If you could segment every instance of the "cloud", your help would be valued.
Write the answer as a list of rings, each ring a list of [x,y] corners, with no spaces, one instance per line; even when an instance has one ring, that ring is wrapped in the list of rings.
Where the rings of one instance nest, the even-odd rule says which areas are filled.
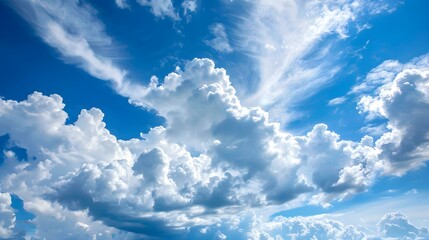
[[[126,71],[122,69],[112,62],[111,52],[114,52],[113,41],[105,32],[104,25],[100,22],[96,16],[96,11],[90,6],[78,0],[64,1],[31,1],[19,0],[10,2],[11,6],[28,22],[34,27],[37,33],[43,40],[47,44],[59,52],[64,61],[77,65],[92,76],[100,79],[110,81],[115,89],[119,91],[122,87],[126,73]],[[75,20],[80,18],[80,22]]]
[[[183,9],[183,15],[185,15],[185,16],[191,13],[196,11],[197,9],[197,1],[195,0],[184,0],[181,5]]]
[[[206,44],[214,49],[219,52],[228,53],[232,52],[233,50],[229,43],[228,37],[225,29],[224,25],[219,23],[214,23],[216,24],[212,24],[209,28],[211,33],[214,37],[212,39],[208,40],[204,40],[205,44]]]
[[[26,149],[31,161],[22,161],[12,158],[6,160],[0,171],[2,190],[16,193],[24,202],[25,210],[36,215],[34,223],[39,231],[34,234],[38,237],[53,236],[59,232],[48,232],[42,225],[49,226],[53,220],[67,219],[65,232],[77,226],[82,229],[75,233],[91,236],[100,230],[106,238],[118,234],[136,234],[149,237],[163,236],[176,238],[188,234],[190,227],[213,224],[250,208],[282,204],[301,197],[302,201],[325,205],[336,199],[340,199],[364,190],[371,185],[381,166],[371,137],[364,137],[361,142],[345,141],[321,123],[305,136],[295,136],[282,130],[279,124],[270,121],[268,113],[259,108],[249,108],[242,106],[225,70],[217,68],[210,59],[194,59],[184,67],[166,76],[160,85],[154,77],[151,83],[131,99],[136,105],[154,109],[166,120],[166,125],[155,127],[138,139],[119,140],[106,129],[101,110],[97,109],[83,110],[74,124],[66,124],[67,114],[63,109],[64,105],[59,95],[46,96],[36,92],[23,101],[0,100],[0,135],[8,134],[15,144]]]
[[[378,221],[378,232],[374,233],[370,232],[361,226],[357,225],[348,225],[324,215],[319,215],[307,217],[288,217],[278,216],[268,222],[254,217],[249,231],[247,235],[251,239],[338,239],[426,239],[429,237],[427,228],[418,228],[409,222],[407,218],[404,214],[396,212],[386,214]]]
[[[398,239],[429,239],[429,234],[427,228],[418,228],[410,223],[405,215],[399,212],[393,213],[388,213],[379,221],[378,225],[379,231],[382,237]]]
[[[1,192],[3,193],[0,193],[0,238],[9,238],[13,235],[16,219],[16,217],[13,208],[12,210],[11,203],[12,203],[10,194]]]
[[[249,235],[250,239],[292,239],[296,240],[313,239],[349,239],[351,240],[366,239],[366,234],[354,226],[349,225],[345,225],[342,223],[328,218],[310,217],[287,217],[277,216],[273,220],[261,223],[250,231]]]
[[[115,0],[116,5],[120,8],[123,9],[125,9],[129,7],[127,3],[127,0]]]
[[[376,142],[376,146],[382,150],[381,157],[388,160],[389,168],[387,171],[395,172],[398,174],[402,174],[408,170],[422,166],[429,156],[428,148],[429,144],[428,136],[429,132],[429,124],[424,120],[429,117],[428,113],[429,105],[429,92],[427,87],[429,80],[429,58],[427,54],[419,58],[414,59],[409,63],[404,65],[393,61],[388,61],[383,63],[369,74],[365,82],[354,88],[364,90],[370,86],[376,87],[374,94],[365,94],[361,96],[358,104],[358,108],[362,114],[366,114],[368,119],[383,118],[387,120],[387,130]]]
[[[339,97],[329,100],[328,105],[331,106],[339,105],[345,102],[348,99],[345,97]]]
[[[107,36],[93,9],[77,1],[47,4],[37,1],[19,1],[11,3],[15,9],[34,26],[44,41],[59,52],[64,59],[78,65],[93,76],[113,83],[114,89],[136,105],[152,109],[167,120],[165,126],[157,126],[137,139],[119,140],[106,129],[102,111],[95,108],[82,111],[74,123],[66,124],[67,117],[61,97],[55,94],[48,96],[35,92],[22,101],[0,99],[0,135],[8,134],[14,144],[27,150],[30,160],[20,159],[10,153],[0,168],[0,181],[3,191],[16,193],[24,202],[25,210],[36,215],[32,221],[38,230],[31,234],[34,238],[69,239],[154,237],[175,238],[183,237],[199,226],[212,226],[224,220],[234,220],[236,216],[250,209],[284,204],[297,199],[306,203],[328,206],[332,202],[368,189],[387,161],[395,163],[397,156],[424,156],[426,139],[416,131],[409,131],[412,127],[401,114],[393,115],[388,104],[407,104],[413,119],[417,119],[426,109],[426,72],[420,69],[403,70],[392,82],[381,80],[381,90],[359,102],[363,112],[388,118],[391,131],[374,142],[372,137],[365,136],[358,142],[343,140],[323,124],[317,124],[307,135],[295,136],[281,129],[280,124],[271,120],[269,114],[261,108],[243,106],[225,70],[217,68],[210,59],[195,59],[165,77],[160,84],[155,76],[147,87],[125,80],[126,72],[114,64],[102,49],[111,45],[112,40]],[[322,28],[315,28],[312,22],[297,26],[297,30],[311,28],[310,37],[298,42],[297,51],[288,56],[285,49],[274,55],[291,63],[322,37],[334,33],[345,38],[347,23],[353,20],[356,4],[347,2],[343,7],[333,4],[318,13],[319,6],[299,5],[289,2],[284,5],[273,1],[259,4],[258,11],[271,10],[296,14],[282,14],[294,19],[303,7],[312,16],[323,15],[315,21]],[[304,229],[323,235],[324,230],[333,229],[331,234],[345,237],[359,235],[359,231],[331,221],[321,222]],[[159,17],[177,17],[171,1],[150,1],[140,0],[140,4],[151,7],[151,11]],[[283,61],[281,68],[260,92],[277,88],[280,77],[289,70]],[[305,78],[324,69],[322,68],[292,72],[297,76]],[[393,144],[402,138],[416,140],[412,147]],[[268,51],[274,51],[280,47],[271,42],[258,42]],[[257,26],[267,24],[262,16],[266,17],[267,13],[256,12]],[[311,92],[313,85],[297,89],[296,93]],[[303,219],[279,219],[279,222],[301,223]],[[423,122],[415,120],[412,124],[426,131]],[[284,22],[273,15],[271,26]],[[385,154],[389,148],[399,148],[393,155]],[[216,236],[222,238],[227,236],[226,232],[215,231]],[[256,58],[261,60],[263,69],[270,62],[263,58]],[[2,226],[8,235],[11,224],[7,223]],[[410,160],[418,166],[423,160]],[[329,75],[316,84],[324,84]],[[291,44],[297,35],[290,34]],[[62,9],[67,9],[63,15],[57,13]],[[389,103],[384,94],[394,100]],[[8,192],[2,197],[7,200]]]
[[[240,17],[233,32],[237,46],[237,50],[246,53],[252,60],[259,76],[256,82],[251,84],[246,90],[246,94],[243,100],[248,106],[264,106],[276,120],[282,120],[285,111],[314,94],[331,81],[333,76],[340,70],[335,60],[339,58],[337,51],[333,51],[333,44],[339,39],[348,38],[350,26],[354,23],[359,22],[362,16],[368,13],[367,9],[378,9],[382,12],[385,8],[382,3],[378,4],[371,4],[371,1],[318,1],[273,0],[269,1],[249,1],[239,6],[244,9],[244,16]],[[332,36],[334,40],[327,40]]]
[[[150,9],[151,13],[157,17],[161,18],[168,17],[172,19],[173,20],[178,20],[180,19],[174,8],[173,3],[171,0],[137,0],[137,2],[143,6],[148,6]]]

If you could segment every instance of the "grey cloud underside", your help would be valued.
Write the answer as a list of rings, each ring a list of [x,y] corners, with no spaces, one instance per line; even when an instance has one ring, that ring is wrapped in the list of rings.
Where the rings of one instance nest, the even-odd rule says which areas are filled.
[[[166,125],[153,128],[139,139],[119,140],[106,129],[100,109],[83,110],[74,124],[65,124],[67,116],[60,95],[45,96],[36,92],[23,101],[0,100],[0,135],[8,134],[15,144],[26,149],[29,156],[35,156],[37,160],[21,161],[10,154],[0,169],[0,181],[3,191],[16,194],[24,200],[26,210],[36,215],[35,225],[42,230],[35,233],[39,238],[53,233],[43,229],[42,225],[51,219],[63,219],[65,215],[75,235],[88,236],[101,232],[106,239],[116,234],[132,233],[142,237],[180,238],[185,237],[191,227],[210,225],[241,212],[245,209],[283,203],[301,197],[314,204],[325,204],[365,190],[385,166],[394,166],[395,159],[385,158],[383,137],[375,141],[367,135],[359,142],[341,140],[339,135],[327,129],[326,125],[320,123],[304,136],[295,136],[282,130],[277,122],[270,122],[268,113],[259,108],[248,108],[241,105],[224,69],[215,68],[214,63],[207,59],[194,59],[183,68],[166,76],[162,85],[153,78],[151,83],[130,100],[135,104],[157,110],[166,120]],[[428,81],[418,70],[405,70],[395,79],[415,80],[413,86],[426,86]],[[90,226],[78,232],[72,222]],[[420,101],[427,101],[427,95],[420,94]],[[408,71],[419,73],[409,78]],[[400,128],[405,137],[407,128]],[[425,141],[416,144],[424,147]],[[46,211],[50,208],[56,211]]]
[[[370,89],[374,89],[374,93],[363,94],[358,104],[358,108],[361,113],[368,114],[368,119],[381,118],[387,119],[387,127],[389,131],[385,133],[377,140],[376,145],[381,151],[381,157],[388,160],[390,171],[395,173],[402,174],[408,170],[423,165],[428,160],[429,150],[429,123],[427,120],[429,117],[429,91],[428,87],[429,77],[429,55],[425,55],[415,59],[406,64],[401,64],[395,61],[386,61],[370,73],[365,82],[355,87],[355,90],[364,92]]]

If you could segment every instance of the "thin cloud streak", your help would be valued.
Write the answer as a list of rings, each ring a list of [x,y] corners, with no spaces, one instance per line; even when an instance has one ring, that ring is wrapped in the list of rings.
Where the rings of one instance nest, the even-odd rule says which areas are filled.
[[[324,1],[319,1],[272,0],[264,1],[244,2],[247,7],[247,14],[238,21],[234,34],[240,44],[242,51],[252,58],[259,73],[259,80],[252,89],[247,89],[246,104],[252,106],[264,106],[269,108],[276,119],[282,120],[278,118],[289,108],[313,95],[326,85],[331,82],[333,77],[340,69],[335,60],[337,56],[331,50],[333,42],[323,41],[329,35],[337,35],[335,40],[347,38],[350,24],[357,21],[368,4],[366,1]],[[383,11],[386,7],[380,4],[378,13]],[[316,47],[320,50],[315,51]]]

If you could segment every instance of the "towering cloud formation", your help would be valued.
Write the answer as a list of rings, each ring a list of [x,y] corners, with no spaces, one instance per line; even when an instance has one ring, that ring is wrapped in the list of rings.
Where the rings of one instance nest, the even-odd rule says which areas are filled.
[[[425,120],[429,118],[429,90],[428,86],[429,78],[429,55],[426,55],[413,60],[407,64],[403,64],[393,61],[387,61],[371,72],[366,81],[355,88],[356,91],[375,88],[374,95],[370,94],[363,96],[358,103],[358,107],[361,112],[368,114],[369,119],[373,119],[378,117],[387,119],[387,127],[389,131],[383,134],[381,138],[376,142],[377,147],[382,150],[381,155],[384,159],[388,160],[390,172],[401,174],[410,169],[421,166],[429,157],[429,123]]]
[[[322,124],[316,125],[306,136],[295,136],[281,130],[278,124],[269,120],[268,113],[259,108],[248,108],[241,105],[225,71],[215,67],[213,61],[206,59],[194,59],[182,70],[178,69],[164,78],[163,84],[159,84],[156,78],[136,97],[132,99],[135,104],[154,109],[166,119],[166,125],[153,128],[140,139],[118,140],[105,127],[100,109],[83,110],[74,124],[65,124],[67,116],[60,95],[45,96],[36,92],[23,101],[0,100],[0,135],[8,134],[15,144],[27,150],[30,160],[24,161],[8,158],[0,169],[2,191],[15,193],[24,200],[26,210],[34,213],[38,237],[47,234],[42,225],[53,218],[80,225],[85,237],[100,231],[107,237],[118,230],[151,236],[178,237],[187,233],[190,226],[209,225],[249,207],[264,206],[284,203],[298,197],[317,204],[328,204],[333,199],[338,199],[365,190],[371,183],[385,162],[377,157],[383,156],[384,136],[374,143],[371,137],[364,137],[361,142],[345,141]],[[415,83],[418,87],[428,80],[420,76]],[[307,199],[307,193],[311,193],[312,197]],[[400,73],[396,79],[403,79]]]

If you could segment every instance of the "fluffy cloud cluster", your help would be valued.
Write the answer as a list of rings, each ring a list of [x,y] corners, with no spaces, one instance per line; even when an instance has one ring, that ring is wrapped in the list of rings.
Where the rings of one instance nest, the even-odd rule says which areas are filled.
[[[178,69],[165,77],[161,84],[154,76],[149,86],[144,88],[130,100],[135,104],[157,110],[166,120],[166,125],[153,128],[139,139],[119,140],[106,129],[100,109],[83,110],[74,124],[66,124],[67,115],[61,97],[57,95],[46,96],[36,92],[23,101],[0,100],[0,135],[8,134],[13,143],[25,149],[32,160],[22,161],[13,157],[6,159],[1,169],[0,181],[3,191],[16,194],[23,199],[26,210],[36,215],[34,222],[38,230],[36,236],[56,236],[44,228],[46,222],[61,221],[67,227],[63,230],[92,237],[99,233],[106,238],[126,231],[143,236],[174,237],[184,236],[192,226],[212,224],[246,208],[279,204],[301,197],[315,204],[327,204],[334,199],[339,199],[364,190],[371,184],[382,164],[378,159],[379,149],[375,146],[371,137],[364,137],[361,142],[344,141],[324,124],[317,125],[304,136],[295,136],[280,129],[279,124],[269,120],[268,113],[259,108],[248,108],[241,105],[224,69],[215,68],[214,63],[207,59],[194,59],[185,66],[184,70]],[[307,198],[307,193],[311,193],[312,198]]]
[[[12,236],[15,225],[16,217],[14,211],[11,206],[11,202],[12,203],[10,194],[6,193],[0,193],[0,238],[8,238]]]
[[[391,213],[387,214],[380,220],[378,224],[379,232],[382,237],[397,239],[429,239],[429,234],[427,228],[418,228],[409,222],[409,221],[405,215],[399,212]]]
[[[383,118],[387,120],[387,127],[388,131],[381,136],[376,142],[376,146],[381,150],[381,157],[388,160],[389,166],[388,171],[401,174],[410,169],[421,166],[429,157],[429,124],[427,120],[429,117],[429,55],[424,56],[416,59],[407,64],[401,64],[395,61],[387,61],[372,71],[368,76],[365,82],[355,87],[354,91],[364,91],[376,88],[374,92],[363,96],[358,103],[359,111],[368,115],[368,119]]]
[[[419,166],[427,159],[428,127],[426,122],[428,105],[428,84],[427,57],[410,67],[393,62],[385,63],[395,69],[400,66],[402,70],[381,76],[387,71],[373,70],[374,82],[367,81],[367,86],[378,86],[374,94],[363,97],[359,103],[360,112],[387,119],[389,131],[376,140],[368,136],[363,137],[360,142],[346,141],[323,124],[317,124],[307,135],[295,136],[282,130],[279,124],[270,120],[269,113],[258,107],[246,107],[240,102],[225,70],[216,68],[210,59],[196,59],[166,76],[162,81],[153,76],[148,87],[127,81],[125,72],[111,61],[109,55],[102,50],[113,41],[105,34],[103,24],[94,16],[94,9],[75,0],[66,2],[18,1],[9,3],[36,28],[37,32],[46,43],[60,52],[63,57],[78,65],[94,77],[111,82],[115,90],[136,105],[154,110],[167,121],[165,125],[154,127],[138,139],[119,140],[106,129],[102,111],[98,109],[83,110],[74,123],[66,124],[67,117],[61,97],[57,95],[48,96],[35,92],[22,101],[0,99],[0,135],[8,135],[12,144],[27,150],[28,159],[22,159],[10,149],[4,152],[5,159],[0,168],[1,203],[0,238],[14,235],[15,216],[11,206],[11,194],[15,194],[23,200],[25,210],[36,216],[31,222],[37,228],[31,237],[35,239],[88,239],[181,238],[202,226],[217,226],[219,222],[231,221],[231,226],[236,226],[235,217],[248,209],[282,204],[298,199],[307,203],[327,205],[331,202],[365,190],[381,170],[388,166],[392,172],[403,171]],[[296,87],[296,94],[310,93],[330,77],[321,78],[320,82],[303,83],[301,78],[287,79],[286,85],[278,84],[286,73],[292,76],[307,76],[322,69],[305,70],[291,63],[303,56],[324,36],[333,32],[345,37],[347,24],[363,9],[359,1],[344,1],[343,5],[332,1],[301,4],[295,1],[266,1],[255,4],[251,26],[243,29],[256,29],[261,32],[249,34],[257,41],[255,51],[260,62],[262,79],[267,79],[255,95],[256,102],[269,105],[282,95],[277,89],[284,91]],[[285,238],[305,238],[318,235],[327,238],[358,238],[363,236],[361,231],[334,221],[280,217],[258,229],[253,225],[249,235],[257,239],[284,234]],[[425,230],[397,224],[408,223],[398,215],[388,215],[379,225],[385,237],[409,230],[416,236],[424,236]],[[159,17],[179,18],[171,1],[139,0],[140,4],[151,8],[153,14]],[[183,1],[183,9],[195,11],[195,1]],[[221,33],[215,43],[226,38],[225,30],[216,28],[214,34]],[[228,236],[219,229],[213,234],[222,240]],[[285,30],[295,34],[285,34],[274,26],[291,26]],[[307,19],[300,19],[298,13],[305,9]],[[68,9],[66,15],[55,14],[62,9]],[[127,2],[116,0],[117,5],[125,7]],[[209,232],[211,228],[201,227],[200,233]],[[278,228],[289,229],[286,233],[275,232]],[[282,24],[286,22],[300,22],[302,25]],[[306,36],[303,40],[297,40],[297,36]],[[292,19],[283,19],[278,17],[288,16]]]
[[[328,218],[312,217],[291,217],[289,218],[280,216],[274,218],[272,221],[260,223],[255,226],[249,234],[250,239],[266,240],[283,239],[301,240],[310,239],[316,239],[320,240],[327,239],[340,239],[359,240],[364,239],[368,236],[356,227],[351,225],[346,225],[340,222]]]
[[[346,239],[355,240],[368,239],[398,239],[429,239],[427,228],[418,228],[409,222],[406,216],[399,212],[394,213],[389,213],[383,216],[378,223],[378,232],[374,233],[368,233],[368,230],[360,226],[347,225],[336,220],[331,219],[327,216],[320,215],[309,217],[287,217],[279,216],[270,221],[261,221],[254,218],[251,224],[252,226],[247,234],[250,239],[266,240],[283,239],[301,240],[308,239],[316,239],[320,240],[329,239]]]

